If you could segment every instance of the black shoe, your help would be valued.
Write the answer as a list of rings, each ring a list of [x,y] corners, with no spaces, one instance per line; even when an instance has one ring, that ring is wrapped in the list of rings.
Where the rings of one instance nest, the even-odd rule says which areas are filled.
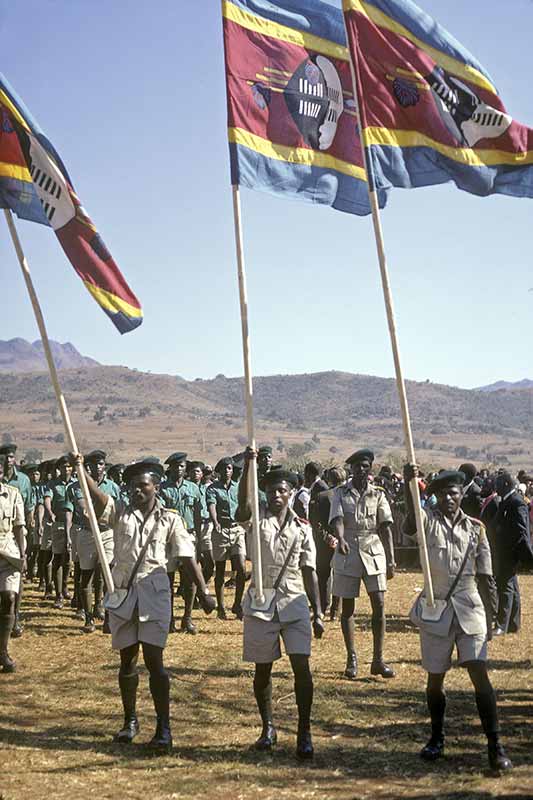
[[[176,633],[177,631],[177,629],[174,618],[173,620],[172,618],[169,625],[169,633]]]
[[[115,735],[114,742],[125,744],[131,744],[139,732],[140,728],[137,717],[134,715],[125,720],[123,728]]]
[[[238,618],[236,619],[242,620],[243,618],[243,612],[241,604],[238,604],[234,603],[231,609],[231,612]]]
[[[0,664],[3,673],[12,673],[16,671],[16,662],[6,653],[1,655],[0,656]]]
[[[180,627],[180,631],[188,634],[195,635],[197,634],[197,628],[193,623],[191,617],[183,617]]]
[[[263,729],[260,737],[256,741],[254,745],[254,749],[261,751],[269,751],[277,742],[277,733],[272,723],[273,722],[268,722],[263,725]]]
[[[77,609],[78,607],[78,601],[75,595],[74,594],[70,601],[70,607],[73,609]]]
[[[81,630],[82,632],[87,634],[94,633],[96,629],[92,616],[87,615],[83,618],[85,619],[85,623]]]
[[[100,604],[95,604],[93,610],[93,617],[98,620],[103,621],[105,617],[104,607]]]
[[[62,609],[64,604],[63,602],[63,598],[61,596],[57,596],[54,602],[53,607],[56,609]]]
[[[358,669],[357,656],[355,652],[353,652],[348,654],[347,658],[346,667],[344,673],[344,677],[353,680],[357,677]]]
[[[217,601],[211,594],[206,594],[202,596],[197,596],[195,599],[206,615],[210,615],[217,607]]]
[[[512,762],[507,756],[503,747],[499,742],[495,743],[489,743],[488,748],[488,755],[489,765],[492,770],[497,772],[510,771],[513,767]]]
[[[63,592],[62,590],[62,596],[64,600],[71,601],[72,599],[72,597],[69,591],[68,590],[64,590]]]
[[[433,735],[428,742],[420,752],[420,757],[427,761],[435,761],[443,755],[444,749],[444,736],[435,737]]]
[[[228,618],[225,607],[218,607],[217,610],[217,618],[220,620],[224,620],[225,622]]]
[[[167,754],[171,752],[172,748],[172,739],[169,721],[168,719],[158,718],[155,734],[149,744],[149,746],[157,752],[163,754]]]
[[[314,751],[311,734],[309,730],[305,730],[303,731],[298,731],[296,753],[298,759],[303,760],[309,760],[314,758]]]
[[[385,678],[391,679],[395,677],[395,672],[391,667],[381,660],[382,661],[373,661],[371,665],[371,675],[379,675]]]
[[[24,627],[19,623],[21,622],[16,622],[11,632],[11,638],[19,638],[23,635]]]

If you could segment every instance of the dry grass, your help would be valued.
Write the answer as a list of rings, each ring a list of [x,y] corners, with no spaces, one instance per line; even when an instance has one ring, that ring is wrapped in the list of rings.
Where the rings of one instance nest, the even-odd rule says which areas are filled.
[[[165,654],[171,675],[172,710],[175,750],[170,757],[152,758],[143,745],[153,733],[153,711],[144,670],[140,690],[141,734],[133,747],[126,750],[110,742],[122,719],[116,679],[118,657],[111,651],[109,638],[99,634],[84,636],[68,610],[57,611],[42,602],[35,591],[26,591],[26,634],[11,646],[20,668],[13,676],[0,676],[0,800],[68,798],[240,798],[244,800],[276,798],[438,798],[442,800],[502,797],[533,798],[532,712],[533,708],[531,648],[533,625],[533,576],[523,576],[524,622],[523,633],[491,643],[492,677],[498,692],[503,732],[516,769],[510,775],[496,779],[487,772],[485,747],[468,678],[463,670],[453,669],[448,676],[448,748],[445,760],[429,767],[419,760],[418,751],[427,734],[423,672],[419,665],[418,636],[404,620],[420,576],[410,573],[398,575],[388,593],[389,629],[386,652],[397,672],[397,679],[388,682],[368,676],[371,640],[368,603],[364,597],[357,620],[361,678],[352,683],[341,679],[345,656],[338,623],[329,623],[324,640],[314,643],[313,666],[315,681],[314,734],[316,757],[311,767],[296,764],[293,754],[296,718],[289,664],[285,658],[274,669],[274,702],[280,742],[273,756],[262,756],[248,748],[258,734],[258,719],[253,698],[250,667],[241,662],[241,626],[237,621],[221,622],[198,614],[199,636],[173,635]]]

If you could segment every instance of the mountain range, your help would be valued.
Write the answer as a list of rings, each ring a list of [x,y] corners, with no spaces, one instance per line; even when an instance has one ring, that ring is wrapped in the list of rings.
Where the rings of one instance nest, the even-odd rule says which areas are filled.
[[[41,341],[37,340],[31,343],[22,338],[16,338],[6,341],[0,340],[0,372],[35,372],[47,369],[46,359]],[[68,342],[64,344],[51,340],[50,345],[57,368],[63,370],[83,367],[87,368],[98,366],[98,362],[91,358],[81,355],[72,343]]]

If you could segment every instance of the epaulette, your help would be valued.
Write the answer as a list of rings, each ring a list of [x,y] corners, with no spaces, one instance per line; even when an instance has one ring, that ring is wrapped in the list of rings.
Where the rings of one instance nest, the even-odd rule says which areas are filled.
[[[385,493],[385,491],[384,487],[380,486],[381,485],[376,485],[372,484],[373,488],[382,492]]]
[[[309,521],[303,518],[296,516],[295,519],[296,523],[301,527],[309,526],[310,525]]]

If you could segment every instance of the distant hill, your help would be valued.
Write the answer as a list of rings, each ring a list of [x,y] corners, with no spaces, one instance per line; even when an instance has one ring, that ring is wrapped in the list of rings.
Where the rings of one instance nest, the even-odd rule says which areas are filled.
[[[515,382],[498,381],[483,387],[479,387],[478,391],[489,392],[504,390],[516,390],[529,389],[533,388],[533,380],[527,379],[523,379],[523,380]]]
[[[35,372],[47,369],[43,348],[40,340],[31,343],[21,338],[15,338],[7,341],[0,341],[0,372]],[[69,342],[62,344],[58,342],[52,341],[50,343],[56,365],[60,370],[99,366],[98,362],[91,358],[81,355],[75,347]]]
[[[189,381],[175,376],[151,374],[120,367],[96,366],[88,372],[85,368],[63,371],[62,383],[81,449],[106,448],[111,460],[124,461],[146,455],[165,456],[176,450],[185,450],[191,457],[213,462],[223,455],[240,452],[246,444],[243,379],[218,376],[214,379]],[[253,379],[258,442],[273,444],[275,461],[318,459],[325,463],[340,462],[357,447],[373,446],[379,460],[401,464],[403,459],[403,440],[395,380],[333,371],[311,374],[266,376]],[[424,465],[455,466],[467,459],[482,465],[497,464],[533,469],[533,388],[517,391],[483,392],[436,384],[407,382],[418,461]],[[65,450],[62,427],[47,374],[0,374],[0,436],[14,438],[25,453],[34,448],[49,458]]]

